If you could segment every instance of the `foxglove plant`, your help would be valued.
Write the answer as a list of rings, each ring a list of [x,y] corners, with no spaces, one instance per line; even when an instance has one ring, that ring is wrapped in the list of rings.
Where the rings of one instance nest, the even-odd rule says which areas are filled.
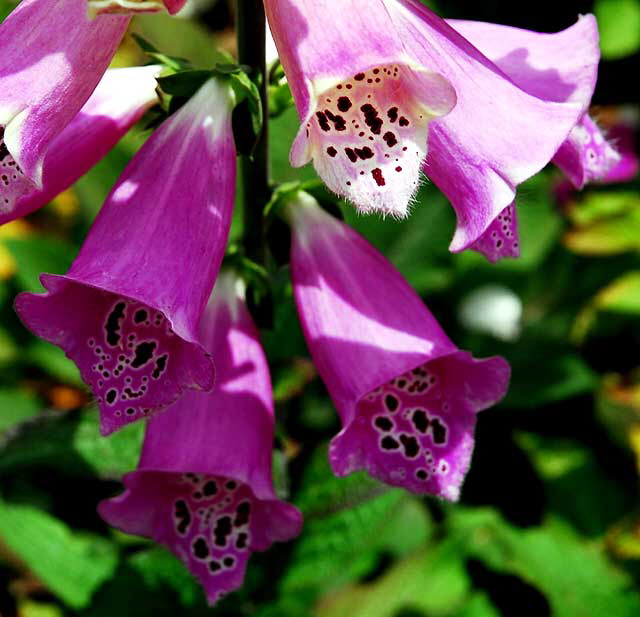
[[[45,155],[55,139],[77,114],[90,96],[105,72],[129,24],[129,18],[125,16],[104,16],[91,21],[87,16],[85,0],[23,0],[0,26],[0,118],[0,211],[12,211],[22,196],[43,189],[43,167]]]
[[[9,203],[0,199],[0,224],[22,217],[45,205],[55,196],[70,186],[81,177],[108,152],[157,100],[155,78],[160,72],[160,66],[139,67],[108,70],[89,99],[75,117],[52,141],[43,161],[41,189],[23,177],[24,194],[15,189]],[[16,171],[12,158],[5,153],[5,158],[0,160],[0,179],[4,189],[10,186],[10,175]],[[15,187],[21,181],[12,179]]]
[[[85,0],[88,4],[88,8],[91,15],[122,13],[143,13],[156,12],[165,10],[171,14],[175,14],[186,4],[186,0]]]
[[[404,487],[415,493],[430,493],[451,500],[456,500],[472,454],[476,413],[494,404],[504,396],[509,378],[509,366],[500,356],[478,361],[451,342],[417,295],[390,263],[357,233],[322,210],[308,194],[299,193],[284,206],[292,227],[291,269],[295,299],[304,334],[315,364],[328,389],[341,418],[343,429],[330,443],[330,465],[339,477],[362,468],[388,484]]]
[[[415,0],[350,0],[340,3],[310,0],[265,0],[267,15],[303,124],[291,150],[291,162],[298,167],[312,159],[318,172],[332,190],[350,199],[362,211],[377,210],[403,216],[418,183],[418,171],[423,164],[426,172],[451,201],[457,213],[458,226],[450,248],[456,252],[472,246],[514,200],[516,186],[546,165],[585,113],[595,84],[598,56],[596,20],[590,15],[582,18],[570,33],[574,64],[565,68],[565,59],[558,60],[559,72],[573,77],[562,98],[550,92],[528,92],[449,24]],[[429,153],[425,164],[427,129],[429,133]],[[527,54],[526,40],[518,47]],[[527,33],[537,43],[539,34]]]
[[[516,84],[526,92],[543,99],[561,102],[582,101],[589,103],[595,82],[594,66],[599,57],[597,45],[598,37],[597,26],[592,16],[583,16],[574,26],[555,34],[542,34],[507,26],[460,20],[448,20],[449,24],[483,53]],[[586,110],[578,119],[571,131],[552,158],[552,162],[562,170],[576,188],[581,189],[585,183],[602,179],[619,160],[619,155],[607,140]],[[517,257],[520,253],[515,206],[513,202],[496,216],[487,229],[470,247],[482,253],[493,262],[506,256]],[[585,45],[596,45],[585,54]]]
[[[41,281],[48,292],[42,295],[24,293],[18,296],[15,307],[25,324],[39,336],[61,347],[78,366],[84,380],[92,387],[100,408],[103,435],[173,403],[188,387],[209,391],[215,382],[211,358],[198,342],[197,325],[214,284],[226,245],[235,195],[235,150],[231,124],[233,94],[227,83],[211,79],[178,111],[157,130],[128,165],[106,201],[70,271],[64,276],[44,274]]]
[[[120,496],[101,503],[99,510],[104,519],[124,532],[149,537],[166,546],[180,558],[203,585],[210,604],[215,603],[222,595],[240,587],[251,551],[265,551],[273,542],[293,539],[300,531],[302,520],[298,509],[276,498],[271,477],[271,462],[274,427],[273,399],[268,367],[256,330],[244,302],[241,284],[232,272],[222,272],[201,322],[200,331],[202,343],[212,354],[217,366],[217,385],[212,393],[189,392],[166,412],[149,420],[138,469],[124,477],[126,491]]]

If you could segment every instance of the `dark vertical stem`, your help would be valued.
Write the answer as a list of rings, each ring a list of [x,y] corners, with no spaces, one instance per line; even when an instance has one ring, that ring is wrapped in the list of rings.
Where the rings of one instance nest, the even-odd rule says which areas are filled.
[[[262,219],[264,208],[270,197],[268,173],[268,124],[267,83],[265,49],[265,34],[266,20],[262,0],[236,0],[237,37],[239,62],[250,66],[261,78],[260,90],[264,113],[264,121],[263,128],[252,159],[248,156],[241,156],[241,177],[243,192],[244,222],[243,243],[248,256],[261,262],[264,258],[264,243]]]

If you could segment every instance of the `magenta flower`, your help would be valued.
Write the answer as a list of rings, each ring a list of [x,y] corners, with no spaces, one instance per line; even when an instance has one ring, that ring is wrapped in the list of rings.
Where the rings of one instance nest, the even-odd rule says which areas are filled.
[[[293,146],[290,159],[295,166],[313,159],[316,169],[331,189],[352,200],[359,209],[406,214],[409,198],[417,186],[417,173],[425,158],[427,125],[429,119],[429,152],[424,169],[451,201],[458,215],[458,227],[450,249],[458,252],[472,245],[514,200],[516,186],[545,166],[585,112],[595,83],[598,57],[596,25],[592,16],[583,17],[573,29],[555,36],[571,39],[573,64],[562,58],[549,68],[552,54],[539,51],[549,36],[530,33],[510,49],[517,57],[541,57],[547,70],[563,83],[565,76],[572,79],[559,93],[527,90],[444,21],[416,0],[349,0],[341,3],[310,0],[266,0],[265,4],[276,43],[304,125]]]
[[[16,170],[11,156],[4,150],[5,159],[0,159],[0,223],[1,224],[26,215],[45,205],[55,196],[70,186],[83,175],[107,153],[157,100],[155,78],[160,72],[158,65],[132,68],[108,70],[94,92],[77,115],[72,120],[53,140],[45,155],[42,170],[42,186],[39,190],[27,177],[12,177]],[[3,193],[3,188],[10,192]]]
[[[293,166],[301,166],[312,160],[318,173],[333,191],[349,199],[362,211],[374,210],[399,216],[405,216],[409,204],[418,187],[421,166],[426,154],[428,126],[433,119],[449,112],[456,103],[455,93],[446,79],[442,78],[434,67],[408,56],[382,0],[344,0],[340,2],[309,0],[265,0],[265,7],[273,35],[303,124],[290,152]]]
[[[518,87],[538,99],[578,111],[571,126],[560,142],[552,159],[581,186],[614,162],[616,156],[586,112],[595,84],[599,57],[597,25],[592,15],[582,16],[572,27],[555,34],[543,34],[506,26],[477,22],[450,20],[449,24],[479,50]],[[482,224],[489,224],[482,233],[462,233],[472,242],[456,243],[455,237],[452,250],[462,250],[467,247],[482,253],[492,262],[501,258],[520,256],[514,193],[506,193],[497,203],[502,209],[492,212],[487,211]],[[542,120],[531,125],[529,130],[546,135],[549,131],[549,123]],[[439,184],[457,209],[459,226],[457,237],[464,219],[452,196]],[[426,172],[438,183],[431,167],[435,162],[435,144]],[[523,140],[517,150],[525,150],[536,142]]]
[[[39,336],[61,347],[79,368],[84,380],[92,387],[101,411],[102,433],[107,434],[128,423],[173,403],[187,388],[210,390],[214,380],[212,360],[198,342],[197,326],[216,278],[226,244],[234,201],[236,160],[231,123],[232,93],[226,85],[210,79],[195,96],[157,130],[128,165],[101,210],[79,254],[66,276],[42,275],[45,295],[20,293],[15,306],[23,322]]]
[[[186,4],[186,0],[85,0],[88,4],[89,10],[92,15],[121,13],[134,13],[157,12],[162,10],[166,10],[171,14],[175,14]]]
[[[271,463],[274,426],[272,389],[266,359],[234,274],[222,273],[201,324],[202,342],[216,360],[217,386],[210,394],[190,392],[166,412],[149,420],[139,468],[123,478],[127,490],[121,496],[101,503],[99,510],[104,519],[124,532],[153,538],[176,554],[200,580],[212,605],[224,594],[241,586],[250,552],[267,550],[272,542],[289,540],[300,533],[302,521],[298,509],[276,498],[271,477]]]
[[[306,340],[317,368],[341,417],[343,429],[330,443],[330,462],[335,474],[342,476],[362,468],[388,484],[404,487],[415,493],[430,493],[452,500],[456,500],[471,458],[476,413],[494,404],[504,396],[509,378],[509,366],[500,356],[477,361],[467,352],[461,351],[451,342],[419,298],[393,266],[360,235],[322,210],[309,195],[301,194],[286,206],[293,233],[291,264],[295,299]]]
[[[0,26],[0,155],[0,210],[12,209],[19,198],[26,193],[43,188],[43,164],[46,153],[54,140],[76,115],[92,93],[108,66],[129,23],[129,17],[106,16],[92,21],[87,18],[85,0],[23,0]]]

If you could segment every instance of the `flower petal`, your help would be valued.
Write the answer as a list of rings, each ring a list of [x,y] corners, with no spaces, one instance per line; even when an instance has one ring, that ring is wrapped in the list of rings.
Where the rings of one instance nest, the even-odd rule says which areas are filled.
[[[86,15],[85,0],[23,0],[0,26],[2,49],[0,56],[0,127],[3,131],[4,144],[20,171],[40,189],[42,182],[42,167],[45,154],[52,141],[73,118],[90,96],[109,64],[129,24],[129,17],[107,16],[91,21]]]
[[[36,334],[61,346],[79,366],[85,379],[95,388],[100,404],[104,434],[173,402],[185,388],[198,387],[207,390],[214,384],[211,362],[198,342],[197,325],[214,283],[225,250],[234,201],[236,160],[231,123],[231,95],[227,86],[210,79],[195,96],[157,130],[128,165],[99,214],[79,254],[66,277],[44,277],[47,295],[20,294],[15,305],[20,317]],[[165,362],[168,372],[154,382],[150,363]],[[95,367],[110,375],[101,379]],[[141,345],[142,358],[135,362]],[[145,368],[139,375],[129,371]],[[121,354],[131,362],[120,361]],[[127,393],[128,386],[137,396]],[[99,344],[106,337],[106,347]]]
[[[514,199],[516,185],[540,170],[552,157],[585,110],[588,102],[585,98],[565,101],[543,100],[525,91],[501,69],[444,21],[415,0],[397,0],[386,5],[410,55],[420,64],[440,74],[452,84],[457,94],[457,104],[451,113],[434,121],[430,127],[430,151],[425,168],[427,174],[449,198],[458,215],[458,227],[450,248],[454,251],[461,251],[475,242],[493,221]],[[591,88],[595,79],[598,58],[595,40],[586,40],[582,48],[584,61],[591,73]]]
[[[294,294],[304,334],[315,364],[329,391],[342,420],[343,430],[331,441],[330,462],[335,473],[341,476],[362,468],[387,483],[421,493],[429,492],[454,500],[469,462],[473,441],[474,413],[498,401],[505,394],[509,373],[508,365],[500,357],[477,362],[454,346],[416,294],[390,263],[358,234],[320,209],[311,197],[300,193],[286,207],[293,234],[291,261]],[[451,439],[434,445],[429,435],[421,442],[407,419],[410,413],[409,400],[429,410],[429,417],[439,418],[441,427],[451,431]],[[376,425],[378,415],[398,412],[401,400],[398,396],[390,407],[385,396],[402,390],[404,421],[390,424],[387,419]],[[434,475],[433,466],[445,460],[447,471]],[[430,449],[433,460],[427,466],[425,448]],[[428,378],[431,374],[437,377],[438,385],[433,387]],[[424,407],[434,395],[439,403]],[[413,372],[420,377],[416,386]]]
[[[26,176],[18,175],[15,162],[6,148],[2,148],[2,138],[0,133],[0,223],[1,224],[26,215],[45,205],[58,194],[70,186],[81,177],[109,151],[140,118],[147,109],[157,101],[155,77],[159,74],[160,67],[154,66],[139,67],[108,70],[94,92],[77,115],[53,140],[45,156],[42,177],[42,188],[38,189]]]
[[[505,257],[509,257],[516,258],[520,256],[520,247],[515,202],[508,206],[492,221],[487,229],[483,233],[469,248],[482,254],[490,261],[494,263]]]
[[[186,4],[186,0],[86,0],[88,4],[88,8],[91,15],[110,14],[118,13],[122,14],[145,13],[156,12],[165,10],[171,14],[175,14]]]

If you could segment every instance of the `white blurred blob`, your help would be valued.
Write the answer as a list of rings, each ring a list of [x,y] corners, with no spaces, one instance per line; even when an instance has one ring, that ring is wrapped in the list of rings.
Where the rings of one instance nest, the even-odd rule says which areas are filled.
[[[458,313],[459,319],[463,326],[470,330],[491,335],[498,339],[505,341],[513,341],[517,339],[520,333],[523,308],[520,298],[512,291],[506,287],[499,285],[485,285],[475,289],[462,300]]]

